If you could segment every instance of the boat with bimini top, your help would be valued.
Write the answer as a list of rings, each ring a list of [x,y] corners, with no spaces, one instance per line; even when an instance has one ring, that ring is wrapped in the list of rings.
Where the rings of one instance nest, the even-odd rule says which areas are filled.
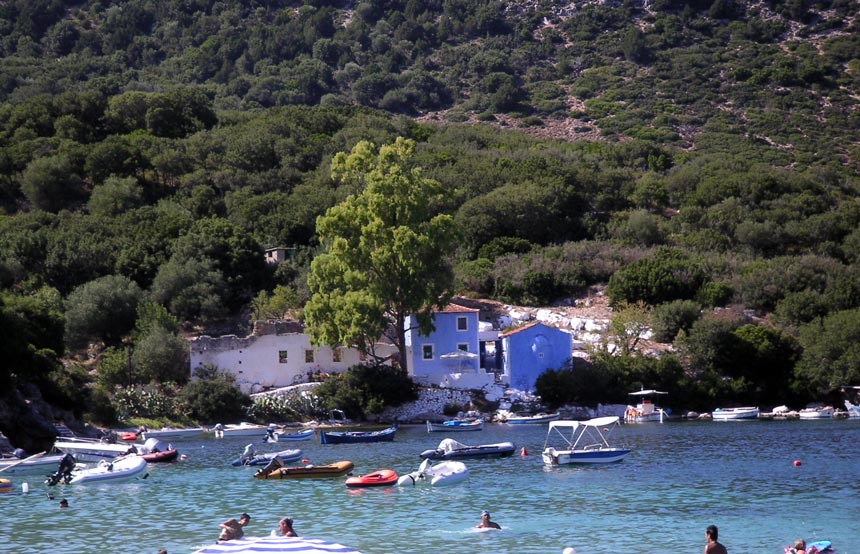
[[[655,405],[654,400],[657,396],[669,394],[666,392],[650,389],[632,392],[627,394],[633,399],[627,407],[625,412],[624,423],[631,423],[663,422],[665,413],[663,409]]]
[[[542,459],[546,465],[585,464],[609,463],[620,462],[632,451],[628,448],[611,446],[608,440],[611,433],[620,426],[620,418],[616,416],[609,416],[596,418],[585,421],[563,420],[550,422],[542,454]],[[559,449],[549,445],[553,439],[562,441],[562,445]]]

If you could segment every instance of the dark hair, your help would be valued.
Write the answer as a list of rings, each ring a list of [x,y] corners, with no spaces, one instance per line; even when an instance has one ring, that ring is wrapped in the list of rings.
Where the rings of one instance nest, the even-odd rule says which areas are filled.
[[[242,515],[241,513],[240,519],[243,518],[245,518],[249,520],[251,519],[251,516],[249,514],[245,513],[243,513]]]
[[[709,525],[706,529],[706,533],[709,537],[715,541],[718,539],[718,528],[714,525]]]

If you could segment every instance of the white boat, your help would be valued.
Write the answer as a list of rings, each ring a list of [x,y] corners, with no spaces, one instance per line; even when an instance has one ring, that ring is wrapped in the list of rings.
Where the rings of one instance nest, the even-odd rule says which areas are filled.
[[[63,437],[57,439],[54,444],[54,448],[59,451],[73,455],[78,462],[98,462],[102,460],[110,460],[122,455],[134,451],[144,445],[140,445],[103,442],[95,439],[85,439],[70,437]]]
[[[860,405],[856,405],[847,400],[844,401],[844,402],[849,419],[850,418],[860,418]]]
[[[191,439],[200,437],[205,431],[202,427],[186,428],[173,428],[163,427],[162,429],[154,430],[149,430],[145,428],[141,431],[141,435],[144,440],[151,438],[155,438],[163,440],[171,440]]]
[[[147,463],[145,459],[137,455],[129,455],[113,460],[102,460],[95,467],[84,469],[76,469],[72,471],[72,477],[68,484],[73,484],[92,483],[110,481],[122,481],[134,479],[143,475],[147,468]]]
[[[425,459],[479,458],[492,457],[500,457],[511,456],[515,450],[515,445],[511,442],[505,442],[472,446],[466,445],[450,438],[447,438],[442,440],[437,448],[423,451],[419,456]]]
[[[431,465],[431,460],[425,459],[416,471],[400,477],[396,483],[400,486],[414,485],[421,484],[428,484],[432,486],[441,486],[459,483],[467,479],[469,472],[465,464],[459,461],[447,460]]]
[[[754,420],[758,418],[760,411],[758,407],[739,407],[735,408],[718,408],[711,414],[713,422],[714,421]]]
[[[634,405],[633,401],[627,407],[624,418],[625,423],[630,423],[663,422],[665,415],[664,410],[654,404],[654,397],[661,395],[666,395],[669,393],[650,389],[628,393],[628,396],[634,397],[637,401]]]
[[[541,424],[560,419],[560,413],[554,413],[550,414],[544,413],[538,413],[540,414],[528,415],[517,415],[506,417],[506,423],[511,424]]]
[[[81,464],[77,464],[71,455],[66,455],[59,465],[59,469],[44,482],[50,486],[58,484],[73,484],[94,483],[110,481],[125,481],[144,476],[147,468],[147,461],[142,457],[134,454],[130,454],[111,460],[102,460],[92,467]]]
[[[223,425],[219,423],[213,429],[216,438],[227,438],[238,437],[257,436],[269,442],[277,442],[271,439],[274,434],[275,426],[271,424],[267,426],[265,425],[254,424],[246,422],[238,424],[231,424]]]
[[[611,446],[608,441],[609,435],[616,429],[620,427],[620,418],[616,416],[609,416],[596,418],[585,421],[563,420],[550,422],[542,454],[543,462],[548,465],[583,464],[612,463],[621,461],[632,451],[628,448]],[[558,449],[549,445],[552,439],[562,442],[562,446]]]
[[[476,431],[482,430],[484,422],[481,418],[474,420],[451,420],[441,423],[437,423],[426,421],[428,432],[453,432]]]
[[[830,406],[823,406],[821,407],[811,407],[802,409],[797,412],[800,420],[825,419],[833,419],[834,408]]]
[[[39,475],[43,477],[54,471],[65,454],[57,454],[45,455],[42,453],[33,456],[21,458],[17,457],[0,458],[0,473],[19,475]]]

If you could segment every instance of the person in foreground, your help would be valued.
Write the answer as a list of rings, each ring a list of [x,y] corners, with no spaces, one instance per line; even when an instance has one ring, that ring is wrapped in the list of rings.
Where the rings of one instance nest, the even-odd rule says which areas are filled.
[[[481,520],[476,526],[476,528],[486,528],[501,529],[500,525],[490,520],[490,513],[486,510],[481,511]]]
[[[805,540],[801,539],[797,539],[791,548],[786,551],[790,554],[806,554],[806,549],[807,551]]]
[[[220,524],[221,530],[222,528],[218,541],[226,541],[240,538],[244,536],[243,528],[249,523],[251,518],[247,513],[243,513],[238,520],[232,518]]]
[[[705,535],[707,543],[704,549],[704,554],[727,554],[727,550],[722,544],[718,542],[718,528],[714,525],[710,525],[706,528]]]
[[[278,525],[279,531],[282,536],[289,537],[298,537],[297,533],[293,530],[293,521],[290,517],[285,517],[280,520]]]

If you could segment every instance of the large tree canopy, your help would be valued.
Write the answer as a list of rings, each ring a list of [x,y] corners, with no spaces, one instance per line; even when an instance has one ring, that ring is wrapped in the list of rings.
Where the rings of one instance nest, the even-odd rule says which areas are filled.
[[[324,251],[312,261],[308,284],[313,295],[303,310],[308,331],[315,343],[354,345],[366,352],[373,353],[373,345],[384,334],[398,347],[401,365],[406,362],[405,323],[409,314],[414,314],[423,333],[431,332],[433,309],[442,307],[450,297],[454,276],[447,255],[453,247],[456,233],[452,218],[447,215],[433,215],[430,208],[439,193],[438,183],[422,177],[421,170],[410,165],[414,150],[414,141],[399,138],[392,144],[383,146],[377,151],[371,143],[364,141],[357,144],[349,154],[338,153],[332,161],[332,177],[358,192],[317,218],[317,229]]]

